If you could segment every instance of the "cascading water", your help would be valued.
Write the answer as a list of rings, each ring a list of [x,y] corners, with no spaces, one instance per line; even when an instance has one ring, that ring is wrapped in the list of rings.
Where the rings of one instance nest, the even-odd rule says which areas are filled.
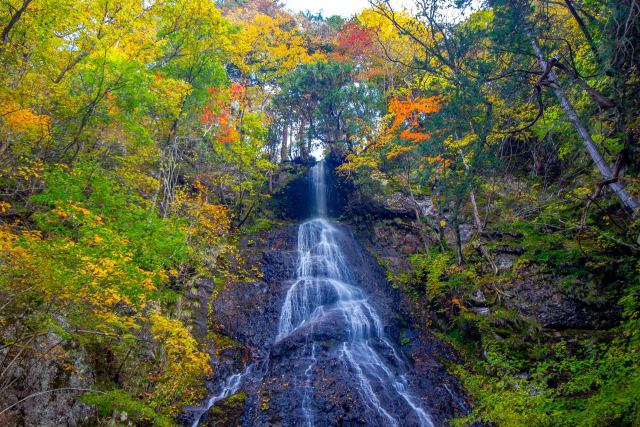
[[[413,381],[412,388],[420,381],[385,334],[382,317],[374,308],[375,295],[367,294],[362,287],[372,290],[366,277],[378,281],[377,276],[364,271],[358,260],[362,250],[343,227],[328,220],[328,195],[324,162],[319,162],[310,170],[311,219],[299,225],[297,232],[297,258],[290,259],[295,268],[291,282],[279,282],[273,289],[282,289],[279,299],[273,305],[273,317],[263,319],[270,325],[277,321],[277,329],[256,353],[253,363],[241,373],[236,373],[222,382],[222,388],[193,411],[197,419],[187,424],[196,427],[211,407],[221,400],[243,389],[249,396],[244,409],[243,425],[267,426],[271,425],[324,427],[334,425],[407,426],[433,427],[435,421],[423,408],[424,402],[410,391],[409,376]],[[391,322],[386,306],[380,305],[382,316]],[[424,393],[424,384],[419,389]]]
[[[209,398],[203,408],[198,411],[196,415],[195,420],[191,425],[193,427],[198,427],[202,417],[209,409],[215,405],[215,403],[236,393],[239,389],[243,378],[251,373],[252,367],[251,365],[243,372],[234,374],[228,377],[219,393]]]
[[[355,376],[368,416],[367,424],[391,426],[408,425],[394,411],[398,405],[404,405],[402,413],[411,413],[419,426],[434,426],[431,417],[417,404],[417,400],[408,392],[408,385],[402,370],[404,364],[394,348],[385,336],[381,320],[362,290],[357,286],[353,271],[339,244],[342,231],[327,220],[327,197],[324,166],[324,162],[319,162],[311,171],[316,217],[300,225],[298,233],[298,263],[296,279],[287,292],[280,315],[277,342],[301,330],[313,330],[313,324],[320,322],[327,317],[342,317],[345,331],[336,331],[336,337],[347,337],[341,344],[336,346],[332,355],[348,373]],[[307,425],[314,426],[316,414],[314,410],[312,377],[317,360],[317,343],[310,334],[301,353],[306,355],[308,362],[303,385],[302,411]],[[393,408],[386,405],[391,401],[398,402]],[[377,348],[386,349],[383,355]]]

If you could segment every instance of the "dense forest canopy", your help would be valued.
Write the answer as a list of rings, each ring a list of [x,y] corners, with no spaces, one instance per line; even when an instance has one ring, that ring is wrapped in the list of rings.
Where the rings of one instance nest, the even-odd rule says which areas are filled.
[[[286,185],[295,165],[311,165],[318,148],[337,161],[339,176],[373,199],[400,194],[415,212],[414,231],[433,243],[410,252],[411,271],[388,273],[389,280],[426,313],[422,321],[459,351],[465,363],[451,368],[466,386],[475,410],[458,425],[480,421],[502,425],[640,425],[640,261],[640,142],[640,4],[635,0],[449,0],[419,0],[407,11],[386,0],[370,0],[370,6],[352,18],[292,13],[276,0],[212,0],[0,0],[0,396],[19,382],[22,363],[47,358],[73,372],[74,349],[81,348],[96,367],[96,381],[89,387],[77,387],[73,395],[97,408],[103,422],[125,410],[136,424],[172,425],[181,408],[205,396],[204,380],[211,372],[209,357],[193,334],[185,297],[202,277],[211,277],[219,287],[241,280],[258,280],[262,272],[244,258],[243,247],[253,234],[279,224],[274,195]],[[486,317],[472,310],[468,303],[479,290],[493,295],[498,306],[510,291],[504,284],[534,273],[593,306],[615,306],[608,324],[550,333],[534,321],[523,321],[505,307]],[[505,273],[497,253],[508,245],[519,247],[516,265]],[[0,424],[4,417],[17,401],[0,399]]]

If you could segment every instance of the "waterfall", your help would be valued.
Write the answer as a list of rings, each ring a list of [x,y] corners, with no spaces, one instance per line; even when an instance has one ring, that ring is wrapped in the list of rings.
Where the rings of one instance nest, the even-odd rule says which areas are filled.
[[[327,190],[326,183],[325,164],[324,160],[317,163],[311,170],[312,179],[311,180],[312,189],[311,194],[313,194],[315,203],[314,202],[315,215],[322,218],[327,217]]]
[[[285,425],[325,426],[341,422],[336,417],[330,421],[321,403],[341,395],[342,405],[357,407],[357,422],[375,426],[411,426],[434,427],[432,417],[421,407],[421,401],[411,393],[406,376],[410,371],[403,357],[385,335],[383,321],[372,305],[367,294],[359,285],[352,259],[346,256],[354,251],[347,246],[357,246],[352,236],[328,219],[328,191],[324,161],[320,161],[310,171],[309,200],[313,217],[298,226],[295,276],[287,289],[280,311],[275,339],[264,360],[250,365],[244,372],[234,374],[227,378],[219,392],[208,399],[197,413],[193,427],[197,427],[201,418],[217,402],[237,392],[243,387],[248,388],[263,383],[264,378],[286,377],[285,385],[290,400],[287,409],[293,412]],[[322,383],[328,376],[349,385],[347,393],[334,389],[335,383]],[[271,374],[272,363],[281,363],[284,359],[279,375]],[[279,348],[274,362],[269,359],[274,349]],[[282,348],[287,349],[283,359]]]
[[[298,231],[298,262],[296,279],[288,290],[282,307],[276,341],[280,341],[291,335],[320,321],[326,316],[340,315],[345,321],[346,337],[333,355],[338,362],[344,364],[347,371],[356,377],[359,388],[358,392],[365,403],[371,416],[370,424],[395,426],[406,425],[404,419],[398,419],[392,408],[386,406],[388,400],[400,400],[413,414],[420,426],[434,426],[431,418],[420,406],[408,390],[408,385],[404,375],[397,369],[405,365],[393,346],[385,336],[381,319],[369,302],[367,296],[356,284],[356,278],[339,244],[342,231],[327,219],[327,189],[325,179],[324,160],[312,168],[311,174],[316,217],[301,224]],[[305,372],[302,406],[303,415],[309,426],[314,426],[313,392],[312,383],[313,369],[317,362],[317,343],[310,338],[305,346],[309,364]],[[386,348],[385,354],[391,354],[394,360],[390,363],[387,355],[383,355],[374,348],[374,343],[379,347]]]

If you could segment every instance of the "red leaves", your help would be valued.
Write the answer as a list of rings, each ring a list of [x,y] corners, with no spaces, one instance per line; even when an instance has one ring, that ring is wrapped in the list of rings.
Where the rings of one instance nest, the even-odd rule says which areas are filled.
[[[230,96],[232,100],[240,100],[245,97],[246,92],[246,88],[243,86],[237,83],[233,83],[230,88],[229,90]]]
[[[337,35],[336,42],[340,51],[344,54],[350,57],[354,57],[367,56],[373,52],[375,48],[375,33],[370,29],[362,26],[356,22],[349,22],[344,27]]]

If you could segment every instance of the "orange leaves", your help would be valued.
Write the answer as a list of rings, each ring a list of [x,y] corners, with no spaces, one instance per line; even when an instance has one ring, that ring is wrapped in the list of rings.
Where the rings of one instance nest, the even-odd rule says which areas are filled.
[[[238,101],[243,99],[246,95],[246,89],[244,86],[234,82],[229,89],[229,92],[231,100],[235,100]]]
[[[6,131],[15,134],[25,134],[33,138],[41,138],[49,135],[49,130],[51,122],[50,117],[45,115],[40,115],[34,110],[30,108],[24,108],[15,102],[5,99],[0,99],[0,117],[2,117],[2,123]]]
[[[441,98],[436,96],[428,97],[418,97],[410,96],[405,99],[395,98],[390,99],[388,108],[389,112],[389,116],[392,120],[381,138],[390,149],[386,154],[386,159],[393,159],[410,152],[416,148],[420,143],[430,139],[430,135],[424,131],[421,122],[425,115],[434,113],[440,110],[440,106]]]
[[[435,96],[424,98],[411,96],[406,99],[392,98],[389,102],[389,114],[393,115],[394,119],[389,131],[393,131],[397,130],[404,123],[408,121],[411,127],[417,127],[420,114],[432,114],[440,110],[441,97]]]
[[[430,135],[426,133],[417,132],[413,132],[409,129],[405,129],[400,133],[399,138],[404,139],[416,142],[421,142],[430,139]]]
[[[245,107],[247,88],[235,82],[228,88],[221,88],[211,87],[207,90],[211,95],[211,99],[209,105],[205,105],[203,113],[198,117],[205,127],[205,135],[211,132],[216,136],[216,142],[223,144],[228,144],[236,142],[240,139],[240,135],[237,129],[236,122],[237,111],[242,111]]]

